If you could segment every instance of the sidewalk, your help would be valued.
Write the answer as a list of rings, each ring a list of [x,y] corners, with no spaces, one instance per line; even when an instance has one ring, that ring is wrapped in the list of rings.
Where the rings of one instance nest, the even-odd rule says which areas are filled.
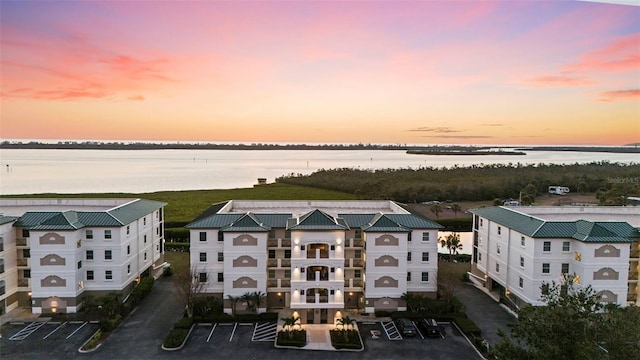
[[[46,321],[48,318],[45,320],[45,318],[40,318],[38,314],[32,314],[30,309],[19,307],[7,313],[0,316],[0,327],[6,323],[13,322],[25,322]]]

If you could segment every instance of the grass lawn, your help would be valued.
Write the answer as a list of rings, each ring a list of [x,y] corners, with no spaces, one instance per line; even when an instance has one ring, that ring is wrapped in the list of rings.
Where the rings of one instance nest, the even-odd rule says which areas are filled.
[[[174,274],[183,271],[189,271],[190,263],[189,252],[175,252],[171,251],[169,252],[165,252],[164,257],[165,261],[171,264],[171,268],[174,270]]]
[[[355,195],[346,193],[309,187],[276,183],[247,188],[216,190],[169,191],[145,193],[106,193],[84,194],[37,194],[1,196],[8,198],[26,197],[33,198],[140,198],[165,202],[169,203],[165,208],[165,221],[168,227],[175,227],[176,223],[186,224],[192,220],[211,205],[216,203],[233,199],[240,200],[352,200],[356,199]]]
[[[444,278],[457,279],[462,282],[466,273],[471,269],[471,262],[458,262],[456,263],[445,260],[438,260],[438,278]]]

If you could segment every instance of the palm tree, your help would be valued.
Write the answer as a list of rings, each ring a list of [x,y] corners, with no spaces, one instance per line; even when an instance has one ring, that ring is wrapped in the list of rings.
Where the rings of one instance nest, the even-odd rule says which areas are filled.
[[[338,325],[342,326],[345,331],[350,325],[353,329],[353,324],[355,321],[355,319],[353,319],[348,316],[343,316],[342,318],[338,319]]]
[[[289,338],[293,338],[293,333],[292,333],[294,325],[300,325],[299,322],[300,318],[298,317],[291,316],[291,317],[282,318],[280,319],[284,322],[283,329],[285,331],[288,333]]]
[[[248,292],[246,292],[239,298],[245,303],[246,307],[246,311],[253,312],[255,312],[255,305],[253,301],[253,298],[252,293]]]
[[[251,294],[252,307],[254,311],[254,312],[258,312],[266,296],[266,294],[260,291],[256,291],[252,293]]]
[[[431,207],[431,212],[435,214],[438,219],[439,217],[439,215],[442,211],[442,206],[439,204],[433,204]]]
[[[457,217],[457,212],[461,211],[461,206],[459,204],[455,203],[451,205],[451,209],[454,213],[454,217]]]
[[[236,314],[237,303],[241,300],[241,297],[231,296],[233,295],[228,295],[228,299],[230,303],[232,312],[232,315],[235,316]]]
[[[457,232],[452,232],[444,238],[440,237],[439,240],[442,247],[446,247],[449,252],[449,260],[453,259],[452,258],[454,253],[458,255],[458,250],[461,250],[463,246],[460,240],[460,234],[456,233]]]
[[[401,297],[406,302],[407,306],[411,312],[418,312],[422,310],[426,310],[426,306],[427,300],[425,296],[421,294],[413,293],[408,293],[404,292]]]

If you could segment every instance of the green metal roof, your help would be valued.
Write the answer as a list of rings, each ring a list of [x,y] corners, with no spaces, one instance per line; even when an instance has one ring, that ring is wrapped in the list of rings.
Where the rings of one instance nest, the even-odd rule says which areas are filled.
[[[343,219],[334,217],[318,209],[315,209],[297,218],[289,219],[287,223],[287,230],[346,230],[350,228]]]
[[[230,202],[228,201],[223,201],[225,202],[220,202],[213,205],[208,208],[203,212],[196,217],[192,222],[195,222],[203,219],[216,214],[225,206]]]
[[[350,228],[361,228],[368,225],[373,218],[376,214],[338,214],[338,217],[343,218]]]
[[[635,238],[640,237],[640,232],[628,223],[624,222],[593,222],[584,220],[570,221],[546,221],[503,207],[491,207],[485,208],[471,209],[470,212],[477,215],[531,237],[536,238],[571,238],[585,242],[593,242],[597,243],[606,242],[633,242]]]
[[[193,229],[204,229],[221,228],[230,224],[242,216],[242,214],[214,214],[216,215],[209,216],[193,222],[185,226],[186,228]]]
[[[269,231],[272,227],[266,224],[265,224],[252,213],[247,213],[239,218],[235,221],[227,226],[221,228],[221,231],[230,232],[252,232]]]
[[[167,203],[149,200],[138,199],[111,210],[106,211],[119,221],[123,225],[128,224],[167,205]]]
[[[293,216],[289,213],[279,213],[277,214],[254,214],[257,218],[261,220],[265,224],[267,224],[272,227],[285,228],[287,223],[287,220]]]
[[[386,216],[395,222],[406,227],[413,229],[438,229],[443,228],[443,226],[435,222],[418,215],[410,214],[386,214]]]
[[[369,224],[368,226],[364,226],[363,229],[364,231],[373,232],[409,232],[410,230],[409,228],[405,227],[390,219],[387,215],[383,214],[376,214]]]
[[[0,214],[0,225],[1,225],[16,221],[20,217],[10,216],[1,216]]]
[[[118,227],[122,225],[118,220],[109,214],[105,212],[80,212],[77,213],[79,221],[87,226],[96,227]]]
[[[34,226],[39,225],[48,219],[58,214],[57,212],[25,212],[14,224],[14,226],[19,227],[30,228]]]

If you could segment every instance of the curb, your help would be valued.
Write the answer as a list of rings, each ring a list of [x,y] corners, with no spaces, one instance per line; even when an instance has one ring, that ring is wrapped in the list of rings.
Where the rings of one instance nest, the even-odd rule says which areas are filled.
[[[101,346],[104,342],[105,339],[94,347],[94,348],[86,350],[83,350],[83,347],[92,340],[96,333],[100,332],[101,330],[102,329],[98,329],[84,342],[78,350],[78,352],[83,353],[90,353],[96,350],[101,347]]]
[[[197,324],[194,323],[190,328],[181,345],[175,348],[168,348],[164,346],[164,342],[161,347],[161,348],[166,351],[177,351],[182,349],[186,344],[190,336],[190,335],[194,328]]]

